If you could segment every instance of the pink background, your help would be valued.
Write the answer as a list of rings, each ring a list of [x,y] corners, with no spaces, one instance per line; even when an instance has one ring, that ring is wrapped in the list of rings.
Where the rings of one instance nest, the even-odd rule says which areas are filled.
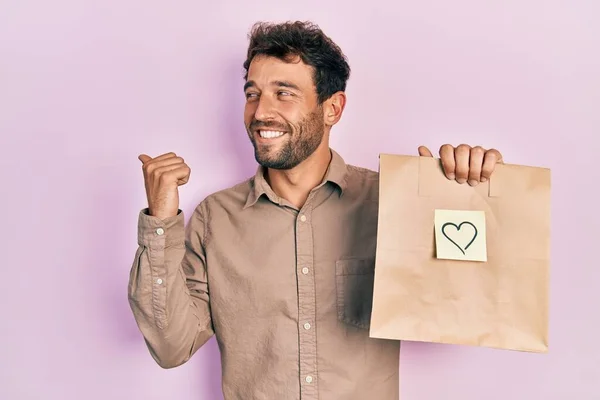
[[[131,315],[126,297],[128,274],[136,246],[137,212],[146,205],[138,153],[158,154],[172,150],[184,156],[193,170],[190,184],[182,189],[182,207],[188,213],[204,195],[235,183],[254,173],[252,149],[242,127],[242,69],[248,29],[255,20],[313,19],[344,48],[354,70],[348,88],[349,103],[341,123],[333,131],[332,146],[350,162],[376,169],[379,152],[415,154],[420,143],[436,151],[444,142],[477,144],[502,150],[507,162],[550,167],[553,171],[553,252],[552,257],[550,354],[542,355],[444,345],[405,343],[401,357],[402,400],[600,399],[600,268],[597,255],[600,220],[597,214],[600,142],[600,4],[597,0],[484,1],[478,0],[370,1],[352,6],[346,1],[177,2],[60,0],[53,1],[7,0],[0,7],[0,157],[2,276],[0,295],[2,322],[0,399],[179,399],[220,399],[220,364],[214,338],[186,366],[163,371],[151,359]]]

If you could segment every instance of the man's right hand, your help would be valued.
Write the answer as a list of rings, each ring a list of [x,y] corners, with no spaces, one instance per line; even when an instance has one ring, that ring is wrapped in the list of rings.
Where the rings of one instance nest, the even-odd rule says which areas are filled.
[[[143,163],[142,167],[144,178],[149,210],[150,215],[163,219],[177,215],[179,207],[179,201],[178,186],[183,185],[188,182],[191,171],[182,158],[171,152],[152,158],[145,154],[141,154],[138,158]]]

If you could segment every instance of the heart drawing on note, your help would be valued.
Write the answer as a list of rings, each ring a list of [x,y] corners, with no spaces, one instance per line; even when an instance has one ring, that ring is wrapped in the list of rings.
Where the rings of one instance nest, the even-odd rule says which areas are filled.
[[[467,249],[472,245],[476,238],[478,233],[476,226],[472,223],[468,221],[464,221],[457,225],[451,222],[447,222],[442,225],[441,230],[442,234],[451,242],[465,255]],[[461,232],[463,224],[473,229],[466,229]]]

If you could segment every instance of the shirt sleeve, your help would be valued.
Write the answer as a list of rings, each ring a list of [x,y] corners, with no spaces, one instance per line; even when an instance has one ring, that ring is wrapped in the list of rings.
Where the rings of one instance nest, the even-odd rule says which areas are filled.
[[[138,219],[138,247],[131,269],[128,288],[128,299],[135,319],[153,359],[163,368],[174,368],[188,361],[195,352],[213,336],[214,330],[211,320],[206,263],[205,242],[206,224],[201,204],[194,211],[186,228],[183,213],[180,209],[177,215],[163,220],[148,214],[148,208],[141,210]]]

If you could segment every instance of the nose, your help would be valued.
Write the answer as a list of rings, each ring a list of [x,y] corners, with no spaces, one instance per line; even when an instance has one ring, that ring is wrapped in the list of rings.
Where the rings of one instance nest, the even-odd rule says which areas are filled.
[[[271,120],[275,119],[276,114],[275,111],[275,106],[272,100],[267,97],[269,96],[261,96],[258,100],[258,104],[254,114],[255,114],[255,119],[260,121],[264,121]]]

